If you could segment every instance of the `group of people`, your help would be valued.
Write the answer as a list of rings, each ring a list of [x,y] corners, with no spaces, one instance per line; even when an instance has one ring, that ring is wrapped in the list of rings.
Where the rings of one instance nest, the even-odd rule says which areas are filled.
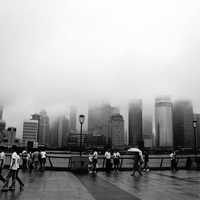
[[[2,175],[2,171],[4,167],[6,159],[5,153],[2,148],[1,150],[0,156],[0,180],[3,182],[2,191],[15,190],[16,182],[17,180],[20,186],[20,190],[22,190],[24,186],[24,184],[20,178],[18,174],[19,174],[19,170],[21,161],[22,161],[22,170],[24,171],[28,169],[29,169],[29,172],[32,172],[32,169],[39,170],[43,170],[45,169],[46,157],[46,153],[43,149],[42,151],[36,150],[32,153],[25,150],[20,153],[19,149],[15,146],[12,147],[12,151],[9,168],[7,175],[4,178]],[[9,187],[9,182],[12,177],[12,182],[10,186]]]
[[[96,173],[97,164],[98,158],[98,153],[95,149],[94,151],[90,151],[89,154],[88,160],[89,158],[88,169],[89,173]]]
[[[120,153],[118,151],[114,151],[112,156],[112,154],[111,154],[110,150],[107,150],[105,153],[105,166],[106,172],[110,172],[112,168],[112,165],[114,165],[114,172],[118,172],[120,164]],[[113,158],[113,162],[112,164],[112,160]]]
[[[109,173],[112,169],[113,169],[115,173],[118,173],[120,166],[121,155],[120,155],[119,151],[114,150],[112,154],[110,150],[106,150],[104,156],[104,161],[105,171]],[[144,154],[140,153],[136,153],[134,157],[133,171],[132,174],[133,176],[137,172],[141,175],[142,175],[142,171],[149,171],[149,167],[148,165],[149,159],[149,155],[147,151],[145,151]],[[89,158],[88,169],[89,173],[96,173],[98,155],[97,151],[92,151],[88,153],[90,154],[89,155],[88,160]]]
[[[31,173],[33,169],[38,170],[39,170],[43,171],[45,168],[46,160],[46,156],[47,156],[45,151],[43,150],[36,149],[34,152],[27,152],[26,150],[22,151],[21,158],[22,156],[22,170],[25,171],[26,171],[28,168],[30,173]]]
[[[120,160],[120,153],[118,151],[114,151],[114,152],[112,156],[111,153],[109,150],[105,152],[105,164],[106,172],[110,172],[110,171],[112,168],[112,163],[111,159],[113,159],[114,169],[115,172],[118,172],[119,168]],[[89,173],[96,173],[98,157],[98,153],[95,149],[94,151],[90,151],[89,154],[88,161],[89,159],[88,168]]]

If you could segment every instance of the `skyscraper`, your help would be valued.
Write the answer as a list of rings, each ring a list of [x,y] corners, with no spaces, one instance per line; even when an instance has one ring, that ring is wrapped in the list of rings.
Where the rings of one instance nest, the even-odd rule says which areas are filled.
[[[155,139],[154,145],[157,147],[172,147],[173,145],[173,130],[172,111],[172,105],[171,101],[169,97],[159,97],[161,98],[156,98],[155,103],[155,135],[154,139]]]
[[[0,105],[0,120],[4,119],[3,118],[3,107],[4,106]]]
[[[5,131],[6,123],[7,122],[3,121],[3,106],[0,105],[0,142],[4,140],[3,139],[5,136]]]
[[[40,145],[47,145],[48,147],[49,143],[49,139],[50,141],[49,136],[50,138],[49,133],[49,118],[45,110],[42,110],[40,113],[39,129],[39,136],[38,141]]]
[[[8,146],[11,147],[13,146],[16,138],[16,128],[14,127],[8,127],[7,132],[8,142]]]
[[[118,112],[118,109],[116,107],[112,107],[110,104],[104,103],[106,104],[96,105],[90,106],[88,112],[88,133],[94,136],[105,136],[106,140],[107,145],[108,144],[111,138],[109,138],[109,125],[110,117],[117,112]]]
[[[191,101],[185,100],[174,101],[173,112],[173,118],[174,136],[174,147],[187,147],[191,148],[193,145],[193,139],[194,141],[193,132],[193,107]]]
[[[35,113],[30,116],[32,116],[31,120],[37,120],[38,121],[38,125],[37,138],[37,142],[39,145],[39,140],[40,126],[40,114]]]
[[[198,121],[197,122],[196,133],[196,142],[197,148],[200,148],[200,114],[199,113],[195,113],[197,114],[194,114],[194,120]]]
[[[76,123],[77,115],[77,111],[76,107],[72,106],[71,108],[70,106],[70,117],[69,121],[70,125],[70,130],[76,131]]]
[[[66,147],[67,145],[67,141],[69,133],[69,120],[64,116],[59,116],[58,118],[54,120],[51,126],[50,134],[51,142],[51,146],[54,147],[60,147],[58,148]]]
[[[38,138],[37,140],[38,132],[38,120],[24,120],[23,125],[23,142],[25,146],[33,147],[37,147],[38,143],[37,145]]]
[[[152,116],[146,115],[148,114],[144,115],[143,113],[143,135],[144,143],[144,147],[152,147],[153,143],[152,138]]]
[[[112,148],[121,147],[124,145],[124,121],[123,116],[119,114],[114,114],[116,115],[111,116],[110,121],[110,133]]]
[[[134,146],[139,146],[139,147],[143,146],[143,142],[142,125],[143,127],[142,120],[142,100],[138,99],[131,101],[131,103],[129,105],[128,122],[129,120],[128,128],[129,126],[129,145]]]

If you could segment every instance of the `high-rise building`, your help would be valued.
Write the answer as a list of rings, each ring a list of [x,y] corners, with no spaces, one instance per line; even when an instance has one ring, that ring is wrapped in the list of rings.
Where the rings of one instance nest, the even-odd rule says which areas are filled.
[[[128,126],[129,130],[129,145],[133,146],[137,146],[142,147],[143,145],[143,137],[142,128],[143,124],[142,111],[142,100],[138,99],[134,100],[132,100],[129,105],[128,122],[129,122]]]
[[[152,116],[147,115],[143,115],[143,135],[144,143],[144,147],[150,147],[148,148],[152,147],[153,143],[152,130]]]
[[[38,141],[37,137],[38,135],[38,120],[24,120],[23,125],[23,142],[25,146],[32,147],[37,147],[38,143],[37,141]]]
[[[64,116],[59,116],[52,124],[50,133],[51,135],[51,145],[52,147],[56,147],[60,148],[65,147],[67,146],[67,142],[69,133],[69,120]]]
[[[32,116],[31,120],[37,120],[38,122],[38,128],[37,135],[38,133],[37,138],[37,142],[39,145],[39,140],[40,134],[39,136],[40,132],[40,114],[35,113],[35,114],[30,115]]]
[[[193,132],[193,106],[191,102],[192,101],[184,100],[177,100],[179,101],[175,101],[173,107],[173,119],[174,137],[174,146],[175,148],[182,147],[189,148],[193,147],[193,139],[194,141]]]
[[[0,105],[0,120],[4,119],[3,118],[3,107],[4,106]]]
[[[8,142],[8,146],[11,147],[14,145],[16,137],[16,128],[14,127],[8,127],[7,132]]]
[[[76,125],[77,115],[77,111],[76,107],[72,106],[71,108],[70,106],[70,116],[69,120],[70,126],[70,130],[76,131]]]
[[[109,105],[110,104],[100,104],[102,105],[91,106],[89,107],[88,114],[88,134],[90,134],[94,136],[104,136],[106,139],[106,143],[108,144],[111,138],[109,138],[109,125],[110,117],[117,112],[118,112],[118,109]]]
[[[194,120],[198,121],[197,122],[196,133],[195,132],[196,136],[196,142],[197,148],[200,148],[200,113],[196,113],[195,115],[194,113]]]
[[[116,115],[111,116],[110,121],[110,131],[111,143],[113,148],[122,147],[124,144],[124,121],[123,116],[119,114],[114,114]]]
[[[58,120],[56,120],[58,119],[54,120],[51,122],[50,131],[50,146],[54,148],[57,147],[58,147]]]
[[[40,115],[39,122],[39,137],[38,139],[39,145],[44,145],[49,146],[50,139],[48,138],[50,138],[49,131],[49,118],[46,112],[47,111],[42,110],[39,115]]]
[[[155,139],[154,145],[157,147],[173,147],[173,132],[172,109],[172,105],[171,101],[169,97],[159,97],[161,98],[156,98],[155,103],[155,135],[154,139]]]
[[[5,137],[5,131],[6,123],[7,122],[3,121],[3,106],[0,105],[0,144],[2,142],[4,137]]]

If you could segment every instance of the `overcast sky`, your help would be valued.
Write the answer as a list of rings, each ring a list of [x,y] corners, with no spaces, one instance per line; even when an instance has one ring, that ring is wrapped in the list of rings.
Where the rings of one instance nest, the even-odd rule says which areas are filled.
[[[131,98],[142,98],[145,105],[153,107],[154,97],[161,95],[170,95],[172,99],[181,98],[188,98],[192,100],[196,111],[200,112],[200,1],[173,0],[163,1],[158,0],[122,1],[115,0],[111,1],[105,0],[98,1],[94,0],[87,1],[65,0],[31,0],[0,0],[0,103],[4,105],[4,118],[9,126],[16,126],[20,129],[23,119],[29,118],[31,113],[46,109],[50,115],[54,113],[63,112],[67,113],[70,105],[75,105],[79,108],[79,112],[86,112],[88,102],[99,100],[105,100],[114,105],[120,105],[123,111]]]

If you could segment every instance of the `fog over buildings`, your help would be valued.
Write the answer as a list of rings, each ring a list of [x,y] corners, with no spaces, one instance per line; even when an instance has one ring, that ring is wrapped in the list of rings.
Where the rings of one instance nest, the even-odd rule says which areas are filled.
[[[0,1],[0,104],[4,106],[3,118],[8,126],[17,126],[17,135],[22,135],[23,119],[30,119],[30,114],[38,112],[44,108],[50,117],[60,114],[67,114],[71,105],[77,106],[77,113],[87,113],[89,103],[95,101],[108,101],[113,106],[120,107],[120,111],[127,125],[128,102],[132,99],[143,99],[143,115],[147,114],[151,116],[153,112],[155,97],[162,95],[169,95],[172,100],[179,99],[190,99],[193,103],[195,112],[200,112],[200,50],[200,1],[169,0],[165,2],[157,0],[127,1],[112,0],[108,1],[104,0],[100,1],[93,0],[81,1],[63,0],[59,1],[47,0],[37,0],[33,1],[25,0],[17,1],[12,0],[8,1]]]

